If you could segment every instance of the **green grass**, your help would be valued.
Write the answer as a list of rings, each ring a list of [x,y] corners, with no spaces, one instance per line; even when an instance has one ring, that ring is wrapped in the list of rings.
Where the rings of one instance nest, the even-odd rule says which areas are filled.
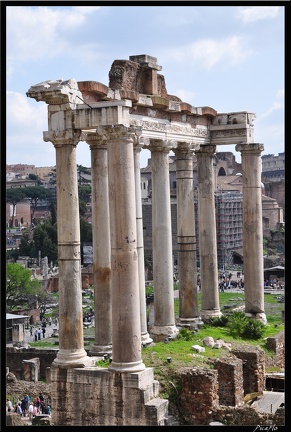
[[[217,348],[206,347],[204,352],[198,353],[191,348],[194,345],[198,345],[203,346],[203,339],[207,336],[211,336],[214,340],[221,339],[230,344],[232,348],[244,345],[259,346],[265,350],[266,357],[273,357],[274,353],[269,350],[266,345],[266,338],[273,336],[284,330],[284,325],[282,325],[282,311],[285,307],[285,303],[278,303],[278,294],[264,294],[265,307],[265,311],[267,318],[267,323],[263,329],[263,334],[262,338],[255,340],[245,340],[241,338],[232,336],[225,326],[216,327],[205,323],[197,332],[187,332],[187,337],[173,339],[168,343],[160,342],[156,343],[151,346],[143,347],[141,354],[145,366],[153,368],[155,378],[159,383],[159,393],[160,397],[165,398],[174,403],[179,407],[179,393],[181,386],[180,372],[186,367],[196,367],[213,368],[215,359],[228,355],[229,351],[224,348],[217,349]],[[226,315],[230,313],[231,309],[225,309],[224,305],[235,307],[244,306],[245,299],[244,292],[231,293],[227,291],[223,293],[219,293],[219,301],[221,312]],[[42,348],[59,348],[55,343],[56,338],[46,338],[48,339],[30,343],[31,346]],[[85,348],[90,350],[94,342],[95,333],[95,329],[91,327],[84,330],[84,337],[92,337],[90,341],[85,340]],[[179,314],[179,299],[174,299],[174,313],[177,318]],[[107,368],[109,365],[109,360],[105,361],[101,360],[96,363],[96,366]],[[153,287],[146,287],[146,294],[153,294]],[[201,292],[198,292],[198,299],[199,310],[201,310]],[[90,308],[89,304],[83,310]]]

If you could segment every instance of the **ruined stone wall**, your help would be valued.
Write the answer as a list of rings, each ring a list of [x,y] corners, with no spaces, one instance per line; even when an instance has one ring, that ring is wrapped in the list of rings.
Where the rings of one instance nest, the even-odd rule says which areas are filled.
[[[164,426],[166,421],[168,409],[168,400],[158,398],[159,383],[153,380],[153,371],[149,367],[145,371],[134,373],[120,373],[108,371],[108,369],[99,368],[62,369],[51,367],[51,398],[53,409],[52,413],[53,423],[59,426],[63,425],[74,426]]]
[[[218,359],[215,364],[215,368],[218,372],[219,390],[218,389],[219,399],[219,404],[222,405],[232,406],[237,407],[235,406],[243,405],[244,401],[243,378],[243,364],[242,360],[235,357],[229,357],[226,359]]]
[[[262,413],[257,411],[252,407],[248,405],[244,405],[236,408],[235,407],[219,406],[218,409],[214,409],[211,415],[214,420],[222,423],[226,425],[237,426],[253,426],[254,430],[258,425],[263,425],[261,430],[263,430],[263,426],[265,429],[270,426],[269,431],[275,430],[279,430],[279,426],[285,426],[285,408],[279,408],[275,414],[267,413]]]
[[[262,174],[264,184],[265,194],[268,196],[277,200],[279,206],[285,209],[285,179],[284,179],[277,181],[270,181],[269,182],[267,178],[264,178],[263,173]]]
[[[244,395],[255,392],[259,392],[264,390],[265,386],[265,354],[263,349],[258,346],[257,347],[253,347],[249,345],[243,345],[238,349],[233,349],[232,352],[236,357],[242,360],[243,364],[243,375]]]
[[[284,368],[285,366],[285,332],[280,332],[279,334],[274,337],[269,337],[267,340],[267,345],[269,349],[275,353],[273,360],[274,365],[278,366],[280,368]]]
[[[243,398],[244,389],[243,376],[246,377],[246,371],[244,375],[242,369],[243,360],[229,356],[227,358],[216,361],[214,370],[210,370],[205,368],[185,368],[181,375],[181,394],[179,403],[180,409],[180,417],[186,425],[204,426],[208,425],[212,422],[220,422],[226,425],[239,426],[275,425],[277,426],[285,424],[285,407],[280,408],[274,413],[270,413],[260,412],[248,404],[245,404]],[[251,368],[247,368],[250,374],[254,374]],[[239,355],[246,357],[242,351]]]
[[[57,354],[57,349],[53,349],[45,350],[47,349],[24,348],[6,347],[6,367],[8,367],[10,372],[14,374],[18,380],[25,380],[25,369],[23,364],[23,360],[28,360],[36,358],[40,359],[39,369],[40,367],[39,379],[46,378],[46,368],[51,365]]]
[[[210,420],[213,409],[218,407],[219,403],[218,388],[218,370],[209,370],[200,368],[189,369],[182,373],[181,380],[182,385],[181,404],[183,408],[183,416],[187,424],[196,425],[209,425]]]

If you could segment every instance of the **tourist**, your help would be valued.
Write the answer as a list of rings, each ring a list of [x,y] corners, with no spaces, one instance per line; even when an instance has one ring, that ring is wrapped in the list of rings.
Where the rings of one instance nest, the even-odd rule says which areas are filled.
[[[42,391],[39,395],[40,402],[43,403],[44,401],[44,397]]]
[[[39,415],[41,412],[41,402],[40,397],[38,397],[36,403],[37,411]]]
[[[50,408],[49,404],[46,404],[45,407],[45,414],[46,414],[50,415]]]
[[[21,403],[20,407],[21,405],[22,415],[24,417],[26,417],[27,403],[24,397],[21,402]]]
[[[41,330],[39,327],[38,332],[38,340],[41,340]]]
[[[38,408],[36,402],[33,407],[33,417],[35,417],[38,413]]]
[[[43,338],[45,338],[46,328],[44,327],[46,326],[42,327]]]
[[[38,339],[38,331],[36,327],[34,335],[35,341],[39,340]]]
[[[17,406],[17,412],[21,417],[22,415],[22,410],[20,402]]]
[[[8,413],[9,412],[13,411],[12,410],[12,403],[10,399],[8,397],[6,404]]]
[[[29,420],[31,421],[33,417],[33,415],[34,407],[32,402],[30,402],[29,405],[28,410]]]

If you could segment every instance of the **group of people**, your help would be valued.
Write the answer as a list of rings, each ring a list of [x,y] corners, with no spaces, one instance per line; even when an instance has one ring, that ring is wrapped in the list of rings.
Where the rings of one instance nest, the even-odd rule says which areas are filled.
[[[40,393],[36,400],[32,401],[29,395],[27,394],[22,398],[18,398],[17,404],[13,405],[9,397],[6,402],[6,410],[9,412],[13,412],[17,413],[22,417],[29,417],[29,421],[38,414],[46,414],[51,415],[51,408],[48,402],[45,401],[44,394]]]
[[[232,279],[232,275],[230,272],[228,275],[224,273],[219,276],[220,279],[219,284],[219,290],[220,292],[224,292],[226,289],[237,288],[243,289],[244,287],[244,281],[242,277],[240,277],[240,272],[237,272],[237,277],[236,279]]]
[[[41,340],[41,334],[43,339],[44,337],[45,339],[47,324],[50,326],[52,325],[52,319],[50,316],[47,321],[45,318],[42,321],[41,327],[35,328],[34,332],[32,324],[30,327],[30,335],[33,336],[34,334],[34,341],[38,341]],[[55,325],[57,325],[58,321],[57,317],[55,320]]]

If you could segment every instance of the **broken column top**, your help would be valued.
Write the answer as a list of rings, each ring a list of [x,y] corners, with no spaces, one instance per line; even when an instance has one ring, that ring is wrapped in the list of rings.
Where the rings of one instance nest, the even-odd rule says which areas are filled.
[[[140,65],[144,67],[148,67],[152,69],[159,70],[159,71],[162,70],[162,66],[157,65],[157,58],[155,57],[144,54],[142,55],[134,55],[129,57],[129,60],[140,64]]]

